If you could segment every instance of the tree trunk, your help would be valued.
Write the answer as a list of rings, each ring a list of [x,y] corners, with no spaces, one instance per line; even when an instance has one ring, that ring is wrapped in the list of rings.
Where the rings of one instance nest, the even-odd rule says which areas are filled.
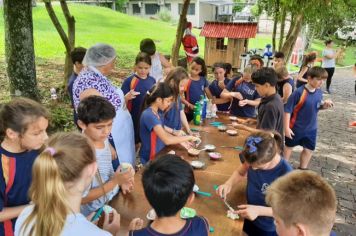
[[[70,59],[70,52],[74,49],[75,43],[75,21],[74,17],[70,14],[67,4],[65,0],[60,0],[61,7],[67,23],[68,27],[68,37],[66,34],[55,13],[53,9],[53,7],[50,0],[46,0],[45,3],[46,9],[49,15],[51,20],[60,36],[66,50],[65,54],[66,56],[65,60],[64,73],[64,82],[65,88],[69,77],[73,71],[73,67],[72,63]]]
[[[304,14],[300,13],[299,14],[295,16],[294,23],[291,27],[289,37],[286,38],[286,41],[285,41],[281,50],[285,55],[286,59],[288,62],[297,38],[301,30],[303,22],[303,15]]]
[[[277,0],[275,4],[274,22],[273,26],[272,39],[272,50],[275,51],[276,49],[276,38],[277,26],[279,15],[279,0]]]
[[[36,73],[34,48],[33,33],[32,8],[32,0],[4,0],[4,14],[5,36],[5,52],[7,68],[7,74],[9,79],[11,96],[23,96],[31,98],[35,100],[40,100],[39,92],[37,88]]]
[[[175,41],[172,47],[171,60],[173,66],[177,66],[178,62],[179,55],[179,51],[180,47],[187,21],[186,17],[188,9],[190,2],[190,0],[184,0],[182,10],[177,28],[176,37]]]
[[[280,35],[278,47],[278,51],[280,51],[282,47],[284,39],[285,22],[286,20],[286,10],[283,6],[282,8],[281,21],[280,31]]]

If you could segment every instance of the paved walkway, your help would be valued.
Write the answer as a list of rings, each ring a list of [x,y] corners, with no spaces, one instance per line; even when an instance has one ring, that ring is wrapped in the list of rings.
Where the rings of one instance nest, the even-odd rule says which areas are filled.
[[[340,236],[349,235],[356,236],[356,141],[356,128],[349,128],[348,124],[350,120],[356,120],[356,98],[354,88],[355,80],[353,77],[351,68],[337,69],[334,75],[331,87],[332,91],[331,95],[325,94],[323,99],[331,99],[335,105],[334,109],[319,111],[319,125],[317,146],[311,162],[309,168],[321,174],[335,189],[338,200],[338,208],[335,229]],[[296,149],[292,158],[295,167],[297,167],[299,162],[299,149]]]

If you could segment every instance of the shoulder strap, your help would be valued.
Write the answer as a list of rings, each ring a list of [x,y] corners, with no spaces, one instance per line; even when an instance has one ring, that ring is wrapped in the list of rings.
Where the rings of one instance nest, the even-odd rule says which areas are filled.
[[[289,125],[291,129],[294,127],[297,117],[298,114],[300,110],[303,106],[307,98],[308,94],[307,90],[308,89],[304,88],[301,96],[298,102],[293,111],[293,116],[292,116],[290,121],[290,125]]]
[[[234,88],[236,91],[236,87],[242,83],[243,81],[243,80],[240,76],[240,78],[236,80]]]
[[[137,75],[134,75],[130,83],[130,91],[133,90],[135,90],[139,82],[139,79],[135,76]],[[129,100],[127,104],[127,108],[129,111],[130,113],[132,110],[132,100]]]

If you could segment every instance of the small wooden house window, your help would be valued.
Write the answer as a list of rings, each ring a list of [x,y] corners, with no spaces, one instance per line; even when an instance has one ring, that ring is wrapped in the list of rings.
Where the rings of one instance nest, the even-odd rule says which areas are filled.
[[[216,45],[216,49],[223,50],[227,50],[227,39],[225,38],[217,38]]]
[[[157,14],[160,10],[160,6],[157,4],[145,4],[145,11],[146,15],[153,15]]]
[[[133,10],[133,14],[141,14],[141,7],[140,9],[139,4],[132,4]]]

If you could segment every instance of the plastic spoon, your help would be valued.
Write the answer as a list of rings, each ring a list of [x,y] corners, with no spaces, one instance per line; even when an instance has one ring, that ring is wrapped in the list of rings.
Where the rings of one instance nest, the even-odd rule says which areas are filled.
[[[193,188],[193,192],[194,192],[203,196],[210,197],[212,196],[212,194],[207,192],[199,191],[199,187],[195,184]]]

